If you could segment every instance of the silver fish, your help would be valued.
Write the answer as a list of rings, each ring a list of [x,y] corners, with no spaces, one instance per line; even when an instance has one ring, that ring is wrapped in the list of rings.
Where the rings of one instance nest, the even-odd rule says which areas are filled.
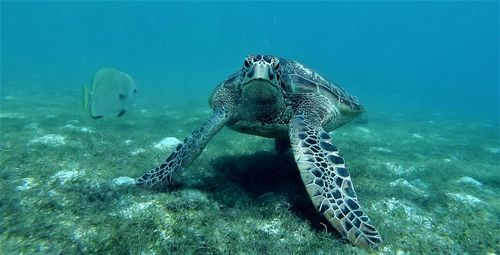
[[[83,89],[83,100],[84,110],[89,112],[90,116],[95,119],[98,119],[107,116],[114,116],[121,117],[128,111],[132,103],[135,99],[138,91],[135,82],[131,76],[121,71],[111,68],[105,68],[100,69],[94,74],[90,90],[85,85]]]

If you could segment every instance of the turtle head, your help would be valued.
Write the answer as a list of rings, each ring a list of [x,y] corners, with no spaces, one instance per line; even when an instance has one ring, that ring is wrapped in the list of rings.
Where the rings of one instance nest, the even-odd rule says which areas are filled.
[[[253,81],[258,81],[258,80],[267,82],[271,85],[280,87],[281,72],[280,71],[279,59],[277,57],[266,55],[250,55],[245,58],[244,64],[242,70],[242,79],[241,83],[243,87],[244,86],[249,83]]]
[[[282,95],[280,63],[277,57],[266,55],[249,55],[245,60],[243,65],[240,85],[242,90],[243,97],[251,100],[256,103],[263,104],[275,103]]]

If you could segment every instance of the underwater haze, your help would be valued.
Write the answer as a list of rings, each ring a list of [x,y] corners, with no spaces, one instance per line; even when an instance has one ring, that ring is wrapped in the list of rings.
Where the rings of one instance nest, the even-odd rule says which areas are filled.
[[[338,1],[324,2],[278,1],[274,2],[78,1],[1,1],[0,166],[0,254],[369,254],[500,254],[500,160],[499,1]],[[367,109],[363,116],[330,133],[345,159],[361,204],[385,242],[373,251],[352,246],[317,213],[307,194],[291,152],[276,153],[272,139],[247,135],[224,129],[212,139],[203,152],[169,190],[153,191],[131,185],[136,178],[165,159],[179,143],[211,115],[208,98],[218,84],[240,68],[248,54],[268,54],[299,61],[342,87]],[[94,120],[82,108],[82,86],[90,86],[94,73],[102,67],[116,68],[132,76],[138,88],[137,97],[125,115],[119,118],[112,116]]]

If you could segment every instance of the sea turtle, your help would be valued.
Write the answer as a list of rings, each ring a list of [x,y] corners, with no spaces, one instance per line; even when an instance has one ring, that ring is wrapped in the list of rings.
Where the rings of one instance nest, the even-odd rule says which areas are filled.
[[[365,248],[378,246],[382,241],[381,236],[361,208],[348,171],[344,161],[337,147],[333,145],[331,136],[328,132],[346,123],[364,111],[357,98],[350,95],[342,88],[300,63],[282,58],[268,55],[249,55],[244,61],[242,68],[219,84],[212,93],[209,100],[210,105],[213,110],[211,117],[180,144],[165,162],[149,171],[137,180],[137,185],[153,188],[160,188],[173,182],[175,178],[199,156],[210,139],[225,125],[239,132],[266,137],[274,138],[277,150],[282,151],[291,146],[302,180],[311,199],[318,212],[324,216],[337,231],[355,245]]]

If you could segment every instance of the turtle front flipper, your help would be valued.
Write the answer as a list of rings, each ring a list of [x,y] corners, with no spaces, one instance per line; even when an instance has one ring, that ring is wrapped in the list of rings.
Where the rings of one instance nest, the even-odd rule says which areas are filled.
[[[173,182],[173,181],[183,170],[186,167],[198,157],[201,153],[210,139],[223,127],[228,120],[228,114],[222,111],[214,111],[211,117],[199,128],[193,131],[191,135],[184,139],[183,143],[178,145],[175,150],[161,165],[157,166],[146,173],[142,177],[138,178],[137,183],[138,186],[145,186],[151,188],[161,188]]]
[[[338,150],[331,142],[331,138],[329,134],[323,131],[322,127],[314,121],[308,119],[303,115],[296,115],[291,119],[289,132],[290,140],[295,159],[299,169],[302,180],[312,201],[319,213],[323,215],[337,231],[355,245],[362,248],[375,247],[381,244],[382,240],[380,235],[361,208],[354,190],[350,175]]]

